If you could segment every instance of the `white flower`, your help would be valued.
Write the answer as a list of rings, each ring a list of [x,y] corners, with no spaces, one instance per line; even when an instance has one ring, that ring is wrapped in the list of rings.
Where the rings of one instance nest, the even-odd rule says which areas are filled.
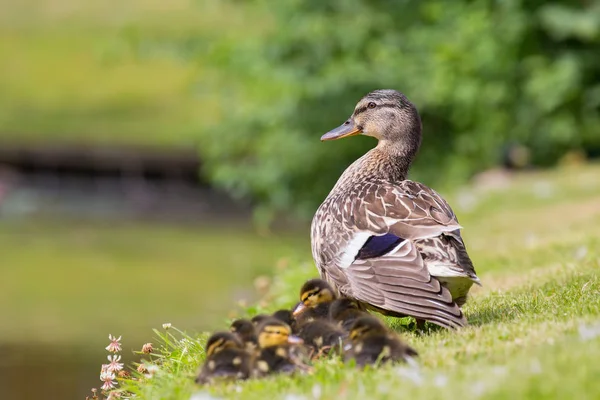
[[[106,348],[107,351],[114,353],[120,352],[121,350],[121,345],[120,343],[121,337],[120,335],[117,339],[116,336],[109,335],[109,340],[111,340],[111,342]]]
[[[172,326],[172,324],[170,323],[163,323],[162,325],[163,329],[167,330],[171,328]]]
[[[146,364],[145,366],[144,364],[145,370],[145,374],[144,376],[149,379],[152,378],[154,374],[160,370],[158,366],[153,364]]]
[[[110,363],[107,367],[107,371],[112,372],[117,372],[123,369],[124,364],[118,362],[122,359],[120,355],[114,355],[112,356],[110,355],[107,357]]]
[[[104,383],[101,388],[103,390],[109,390],[115,387],[116,383],[114,380],[115,378],[115,374],[111,372],[102,372],[100,376],[100,380],[104,382]]]
[[[159,371],[160,370],[158,366],[153,364],[149,364],[151,365],[147,365],[147,369],[149,373],[153,374]]]

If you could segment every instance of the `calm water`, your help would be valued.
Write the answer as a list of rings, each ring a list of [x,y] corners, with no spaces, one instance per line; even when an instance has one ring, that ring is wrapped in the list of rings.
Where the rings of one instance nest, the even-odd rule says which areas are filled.
[[[257,276],[272,274],[276,263],[285,256],[291,262],[310,258],[307,230],[261,237],[246,227],[235,226],[185,227],[161,224],[55,222],[23,222],[5,221],[0,227],[0,251],[4,278],[0,286],[0,399],[84,399],[92,387],[100,387],[99,374],[100,365],[106,362],[108,333],[123,335],[123,359],[128,362],[139,360],[132,352],[140,349],[143,343],[153,341],[152,328],[159,328],[165,321],[190,332],[221,327],[238,300],[254,300],[257,296],[252,283]]]

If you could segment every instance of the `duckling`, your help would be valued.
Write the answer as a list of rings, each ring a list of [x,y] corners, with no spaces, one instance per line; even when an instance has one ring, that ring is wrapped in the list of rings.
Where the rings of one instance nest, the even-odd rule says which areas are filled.
[[[298,371],[306,371],[310,368],[302,361],[302,348],[298,345],[302,344],[302,339],[292,335],[291,327],[284,322],[274,318],[270,318],[263,321],[258,330],[258,340],[260,352],[256,361],[254,374],[259,377],[274,373],[280,373],[291,374]]]
[[[252,372],[252,367],[253,363],[251,354],[244,349],[244,345],[240,339],[234,334],[230,332],[216,332],[207,340],[206,347],[206,359],[197,376],[195,382],[201,384],[209,384],[217,381],[240,380],[244,380],[249,378]]]
[[[328,319],[329,307],[336,298],[336,294],[330,284],[323,280],[319,279],[311,279],[304,284],[300,291],[300,298],[301,302],[295,307],[293,313],[298,327],[307,322],[317,319]]]
[[[281,309],[276,311],[271,316],[286,323],[292,328],[292,332],[295,332],[295,328],[296,322],[292,311],[290,310],[285,309]]]
[[[360,317],[369,315],[368,313],[359,309],[359,307],[355,301],[349,298],[339,298],[332,302],[329,311],[329,319],[341,326],[344,331],[349,332],[356,319],[360,318]]]
[[[251,322],[254,324],[255,328],[258,328],[263,321],[269,318],[270,318],[270,316],[265,314],[257,314],[257,315],[251,318]]]
[[[233,321],[230,327],[230,331],[237,335],[238,337],[243,343],[246,349],[252,353],[256,351],[258,347],[258,344],[256,330],[254,325],[251,320],[245,319],[240,319]]]
[[[371,315],[367,315],[359,318],[355,321],[350,331],[351,345],[345,355],[345,361],[355,360],[358,367],[363,367],[371,364],[392,362],[393,363],[406,361],[419,355],[413,348],[402,342],[398,335],[390,331],[384,323],[379,319]]]
[[[310,351],[310,356],[318,357],[321,355],[330,353],[330,351],[338,352],[343,348],[343,343],[347,337],[347,333],[340,327],[334,323],[324,319],[318,319],[302,324],[298,332],[298,336],[302,339]]]

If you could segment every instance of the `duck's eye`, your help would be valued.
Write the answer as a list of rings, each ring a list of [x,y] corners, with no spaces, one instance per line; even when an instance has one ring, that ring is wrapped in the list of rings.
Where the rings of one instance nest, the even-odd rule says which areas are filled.
[[[372,109],[376,107],[376,103],[372,102],[369,102],[367,106],[368,108]]]

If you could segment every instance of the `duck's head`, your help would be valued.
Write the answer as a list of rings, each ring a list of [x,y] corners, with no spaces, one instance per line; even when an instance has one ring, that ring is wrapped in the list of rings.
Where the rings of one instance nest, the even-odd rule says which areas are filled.
[[[321,137],[321,141],[333,140],[356,135],[365,135],[374,137],[381,141],[396,143],[407,143],[420,145],[421,137],[421,122],[419,114],[415,106],[407,99],[405,95],[395,90],[385,89],[370,92],[358,102],[350,118],[340,126],[330,131]]]
[[[258,332],[258,342],[260,348],[266,348],[275,346],[279,346],[287,344],[298,344],[302,343],[302,339],[292,335],[292,330],[288,324],[275,318],[270,318],[263,321],[260,326]]]
[[[355,301],[349,298],[339,298],[334,301],[331,305],[329,311],[329,317],[334,320],[341,318],[344,313],[349,310],[354,310],[358,311],[359,310],[358,306]]]
[[[349,336],[353,340],[358,340],[367,336],[375,334],[383,334],[387,333],[387,328],[385,324],[379,318],[372,316],[364,316],[357,319],[351,327]]]
[[[293,308],[293,315],[297,315],[304,311],[307,308],[314,308],[321,304],[331,302],[337,298],[333,288],[326,281],[319,279],[310,279],[301,287],[300,294],[300,302]]]
[[[208,338],[206,345],[206,353],[207,357],[215,354],[225,349],[230,348],[243,348],[243,344],[237,336],[231,332],[217,332],[212,335]]]
[[[250,320],[244,319],[239,319],[234,321],[233,321],[230,327],[230,331],[236,334],[242,338],[249,338],[256,334],[255,325]]]

